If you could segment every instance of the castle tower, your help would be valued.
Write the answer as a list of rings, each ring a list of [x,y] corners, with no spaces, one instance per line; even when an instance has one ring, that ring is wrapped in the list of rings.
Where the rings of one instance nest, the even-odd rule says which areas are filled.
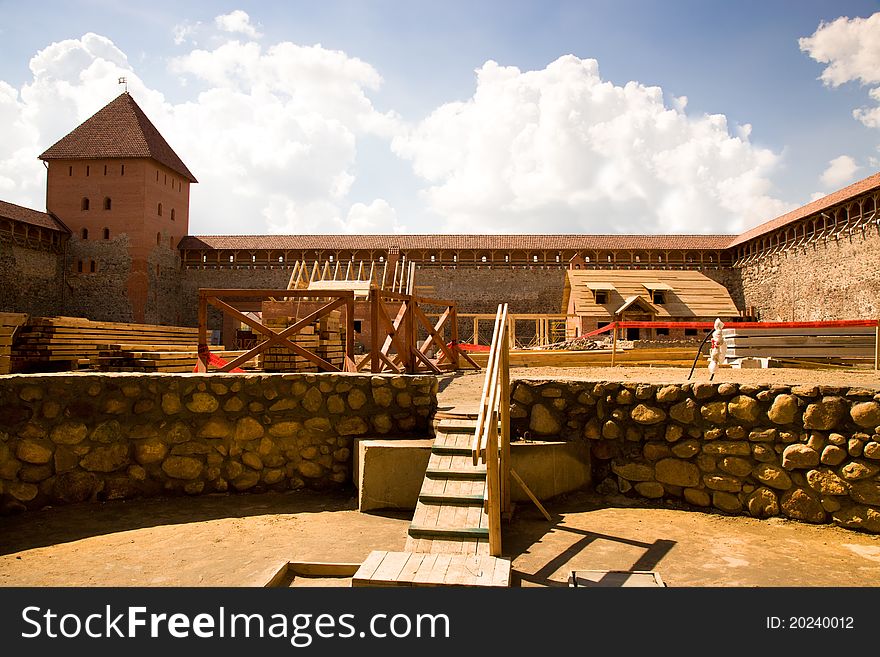
[[[198,182],[128,92],[124,92],[40,155],[47,166],[47,211],[62,221],[72,232],[67,264],[70,303],[65,312],[101,320],[175,324],[179,315],[175,298],[179,288],[179,258],[177,247],[179,240],[188,234],[190,184]]]

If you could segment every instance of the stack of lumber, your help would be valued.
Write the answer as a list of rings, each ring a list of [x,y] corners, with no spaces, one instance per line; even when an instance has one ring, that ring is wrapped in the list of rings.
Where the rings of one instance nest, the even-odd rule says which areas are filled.
[[[151,372],[193,372],[198,359],[197,347],[192,345],[160,345],[126,344],[115,344],[101,345],[99,355],[95,361],[95,366],[102,371]],[[227,351],[220,347],[211,348],[211,353],[228,362],[245,353],[245,351]],[[243,369],[256,369],[257,359],[252,359],[239,366]]]
[[[198,328],[91,321],[83,318],[65,317],[32,318],[18,332],[13,345],[12,364],[14,371],[37,371],[41,369],[75,369],[96,364],[101,352],[107,345],[124,343],[151,346],[158,345],[186,346],[194,351],[197,344]]]
[[[340,312],[334,311],[318,319],[316,326],[319,338],[319,343],[316,352],[321,358],[342,369],[344,364],[345,352],[345,335],[344,328],[340,326]]]
[[[16,332],[26,321],[28,316],[23,313],[0,313],[0,374],[7,374],[11,372],[11,361],[13,338]]]
[[[261,362],[262,369],[267,372],[318,372],[319,368],[315,363],[283,346],[273,345],[263,352]],[[303,327],[296,335],[288,337],[289,341],[309,351],[316,353],[320,340],[314,325]],[[270,319],[264,319],[264,325],[278,332],[296,322],[296,318],[275,317]]]
[[[727,361],[743,358],[767,358],[786,359],[833,363],[852,362],[869,359],[873,360],[875,352],[875,327],[846,326],[840,327],[795,328],[724,328],[723,334],[727,347]]]

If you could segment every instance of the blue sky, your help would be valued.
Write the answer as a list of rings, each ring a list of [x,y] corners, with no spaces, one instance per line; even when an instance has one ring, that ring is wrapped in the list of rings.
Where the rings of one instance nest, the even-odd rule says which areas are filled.
[[[0,80],[6,84],[5,126],[0,124],[0,198],[40,208],[40,171],[26,162],[116,95],[115,73],[129,75],[132,93],[201,181],[193,193],[191,232],[198,234],[244,232],[736,232],[877,171],[879,135],[876,121],[854,118],[853,110],[872,107],[874,24],[842,22],[811,49],[798,42],[839,17],[867,19],[880,9],[880,2],[750,1],[731,3],[686,1],[504,2],[177,2],[123,3],[100,0],[32,3],[0,1],[0,36],[4,44]],[[268,90],[277,113],[255,128],[248,118],[268,105],[259,83],[268,67],[289,73],[290,88]],[[53,63],[34,73],[29,62],[47,48]],[[844,71],[828,83],[818,78],[836,60]],[[310,77],[315,85],[298,99],[295,80]],[[232,70],[246,52],[255,56],[247,71]],[[297,47],[282,57],[268,57],[280,43]],[[223,150],[203,145],[225,132]],[[601,88],[615,96],[614,103],[595,100]],[[81,41],[90,32],[102,38],[98,45]],[[225,151],[236,165],[217,166]],[[867,54],[852,61],[854,42]],[[723,115],[723,126],[705,117]]]

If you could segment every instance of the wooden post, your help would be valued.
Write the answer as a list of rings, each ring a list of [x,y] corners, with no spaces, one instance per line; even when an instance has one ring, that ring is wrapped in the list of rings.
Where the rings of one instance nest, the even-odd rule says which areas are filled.
[[[478,317],[473,317],[473,345],[479,345],[479,321]]]
[[[489,435],[486,447],[487,480],[488,498],[489,547],[491,556],[500,557],[502,553],[501,543],[499,470],[498,447],[497,416],[495,411],[490,410],[489,417]]]
[[[372,285],[370,291],[370,320],[371,342],[370,352],[371,364],[371,372],[375,374],[381,372],[381,365],[380,354],[381,344],[379,336],[380,331],[379,320],[379,304],[381,301],[377,286]]]
[[[516,325],[515,318],[509,315],[508,320],[508,327],[507,336],[509,340],[508,344],[511,349],[515,348],[516,338]]]
[[[501,350],[500,387],[500,409],[501,431],[500,468],[501,506],[505,514],[511,514],[510,473],[510,392],[509,363],[509,351],[505,344]]]
[[[451,341],[453,345],[453,366],[455,371],[460,370],[459,341],[457,312],[457,308],[454,304],[451,308],[450,316],[451,326],[450,324]]]
[[[354,358],[354,310],[355,306],[354,299],[354,293],[352,292],[350,297],[346,298],[346,326],[345,349],[345,361],[343,371],[355,372],[356,368]]]
[[[875,353],[874,370],[880,370],[880,322],[879,320],[875,330]]]
[[[617,343],[618,323],[613,321],[612,327],[613,326],[612,330],[613,338],[612,343],[611,368],[615,366],[616,349]]]
[[[207,368],[209,349],[207,337],[207,299],[203,293],[199,290],[198,299],[198,319],[199,329],[198,333],[197,366],[197,371],[201,373],[207,372]]]

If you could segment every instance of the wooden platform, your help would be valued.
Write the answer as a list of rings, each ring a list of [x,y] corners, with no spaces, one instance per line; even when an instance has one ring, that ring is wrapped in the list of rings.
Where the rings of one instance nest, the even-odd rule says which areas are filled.
[[[485,555],[470,555],[406,552],[373,551],[351,579],[351,587],[463,586],[468,587],[508,587],[510,579],[510,561]]]

